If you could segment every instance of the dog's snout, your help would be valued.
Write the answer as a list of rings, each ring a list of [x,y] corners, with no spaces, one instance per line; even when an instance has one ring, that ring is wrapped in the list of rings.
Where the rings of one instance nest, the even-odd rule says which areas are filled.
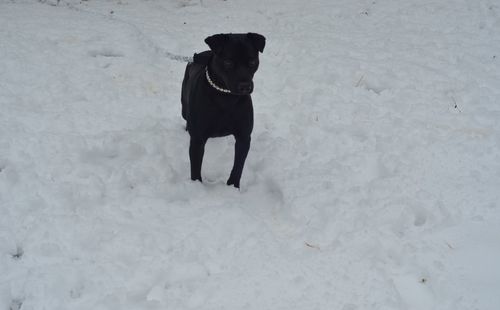
[[[243,93],[251,93],[253,90],[253,83],[251,82],[240,82],[239,84],[238,82],[237,88],[238,92]]]

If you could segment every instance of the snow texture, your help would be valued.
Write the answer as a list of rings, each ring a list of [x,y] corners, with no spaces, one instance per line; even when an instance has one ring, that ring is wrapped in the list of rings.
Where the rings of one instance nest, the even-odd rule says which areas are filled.
[[[500,10],[499,1],[323,0],[169,0],[81,0],[0,0],[0,309],[18,310],[193,309],[316,309],[495,310],[500,308]],[[188,138],[180,112],[180,88],[184,68],[183,57],[206,49],[203,39],[213,33],[250,31],[264,34],[268,40],[254,84],[255,129],[240,191],[224,184],[231,167],[234,143],[231,137],[209,140],[203,170],[204,184],[189,181]]]

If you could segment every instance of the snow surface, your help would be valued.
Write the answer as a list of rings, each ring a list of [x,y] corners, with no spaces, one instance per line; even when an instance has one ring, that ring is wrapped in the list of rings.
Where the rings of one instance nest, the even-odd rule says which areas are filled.
[[[288,0],[176,0],[0,1],[0,309],[18,310],[39,309],[324,309],[352,310],[373,309],[500,309],[500,5],[497,0],[447,0],[425,1],[397,0]],[[224,184],[231,167],[234,143],[231,137],[209,140],[203,168],[204,184],[189,181],[188,138],[180,112],[180,87],[185,64],[172,59],[171,54],[188,56],[206,49],[203,38],[217,32],[259,32],[268,37],[254,91],[255,127],[251,149],[243,175],[241,192]]]

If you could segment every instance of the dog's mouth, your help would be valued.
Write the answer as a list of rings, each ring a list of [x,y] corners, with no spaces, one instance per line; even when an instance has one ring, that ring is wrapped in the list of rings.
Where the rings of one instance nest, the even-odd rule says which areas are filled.
[[[215,89],[221,92],[229,94],[238,95],[248,95],[252,93],[254,88],[253,81],[244,81],[233,83],[223,78],[218,81],[223,81],[220,84],[213,80],[207,66],[205,72],[206,78],[209,84]],[[226,88],[218,85],[227,85],[230,87]]]
[[[253,91],[254,86],[252,81],[248,81],[250,82],[241,82],[237,83],[234,89],[233,93],[239,95],[248,95],[252,93]]]
[[[252,93],[254,88],[253,80],[241,80],[237,83],[227,79],[229,78],[226,76],[217,80],[212,77],[215,75],[210,74],[207,66],[205,72],[206,78],[209,84],[215,89],[221,92],[234,95],[248,95]]]

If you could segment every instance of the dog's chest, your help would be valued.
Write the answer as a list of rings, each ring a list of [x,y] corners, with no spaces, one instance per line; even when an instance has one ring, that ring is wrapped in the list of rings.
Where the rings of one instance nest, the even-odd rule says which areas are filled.
[[[234,134],[236,129],[237,121],[239,119],[237,111],[235,108],[231,109],[215,111],[208,120],[208,130],[211,137],[220,137]]]

